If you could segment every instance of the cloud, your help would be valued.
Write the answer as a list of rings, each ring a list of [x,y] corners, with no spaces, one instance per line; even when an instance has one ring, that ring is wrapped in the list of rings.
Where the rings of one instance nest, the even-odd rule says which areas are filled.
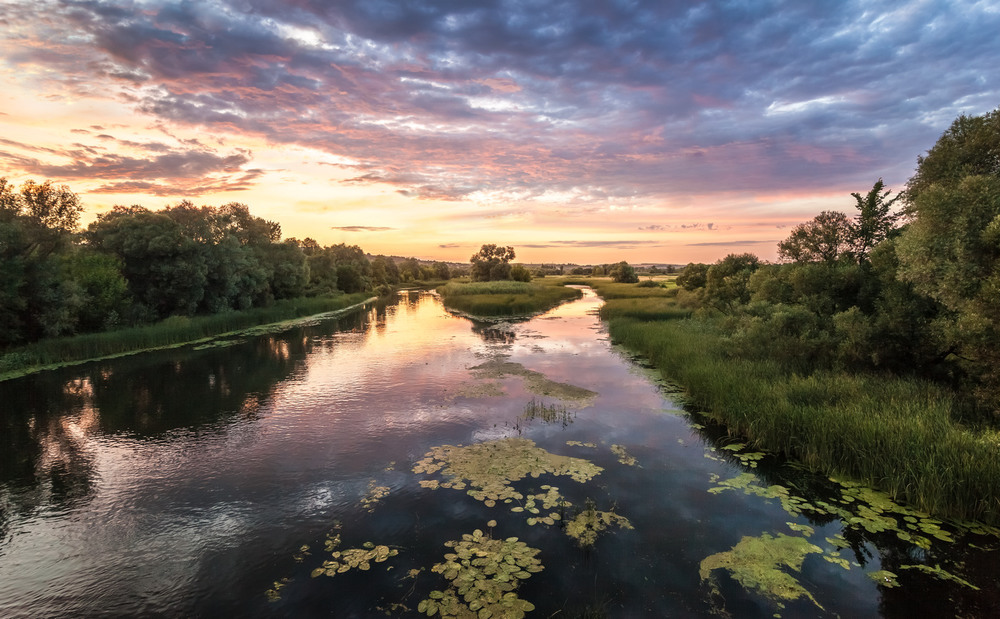
[[[141,4],[79,0],[71,3],[8,3],[0,18],[18,26],[1,60],[11,72],[53,82],[60,96],[116,97],[167,126],[199,128],[213,135],[249,136],[276,145],[296,144],[355,162],[360,173],[345,183],[388,185],[406,197],[440,200],[536,199],[550,194],[573,194],[575,206],[617,199],[661,201],[724,193],[759,193],[798,189],[820,192],[863,189],[880,176],[897,185],[912,172],[914,161],[958,114],[987,112],[1000,100],[1000,69],[993,60],[1000,15],[983,3],[869,2],[696,4],[650,0],[593,4],[574,0],[453,2],[422,0],[296,0],[210,0],[186,3],[152,0]],[[120,182],[132,182],[143,161],[87,161],[65,172],[123,170]],[[217,160],[190,154],[191,169],[220,174]],[[170,161],[146,158],[151,167],[170,167]],[[51,20],[26,19],[41,9]]]
[[[759,244],[776,244],[780,241],[776,239],[772,240],[749,240],[729,241],[711,242],[689,243],[685,245],[691,247],[726,247],[741,246]]]
[[[389,227],[367,226],[348,226],[336,227],[335,225],[332,229],[350,232],[376,232],[396,230],[396,228]]]
[[[551,241],[546,243],[524,244],[520,244],[521,247],[536,249],[555,248],[599,248],[622,249],[631,249],[639,247],[658,247],[662,246],[659,242],[639,240],[575,240],[571,241]]]

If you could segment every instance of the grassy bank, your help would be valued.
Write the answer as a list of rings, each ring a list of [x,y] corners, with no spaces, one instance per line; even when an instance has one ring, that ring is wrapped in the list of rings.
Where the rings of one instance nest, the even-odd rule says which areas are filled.
[[[437,289],[442,298],[444,305],[449,309],[478,317],[503,317],[531,315],[545,311],[566,301],[580,297],[579,289],[569,288],[564,285],[565,281],[560,278],[546,278],[529,282],[502,281],[466,283],[452,282]]]
[[[262,325],[345,309],[363,302],[371,296],[367,292],[329,297],[305,298],[280,301],[269,307],[197,317],[172,317],[155,324],[112,331],[44,340],[6,352],[0,358],[0,380],[6,380],[41,370],[98,359],[109,358],[149,350],[173,347],[196,342]]]
[[[684,387],[691,406],[726,424],[732,432],[747,437],[761,449],[784,453],[827,475],[847,476],[884,491],[923,510],[940,515],[1000,524],[1000,434],[990,430],[972,430],[956,422],[957,400],[947,389],[926,381],[829,371],[803,376],[789,372],[776,362],[744,359],[732,354],[721,324],[710,318],[684,318],[688,313],[673,306],[670,297],[625,298],[620,289],[607,291],[618,296],[602,307],[601,317],[608,321],[613,340],[648,358],[666,378]],[[606,287],[596,280],[594,285],[603,296]]]

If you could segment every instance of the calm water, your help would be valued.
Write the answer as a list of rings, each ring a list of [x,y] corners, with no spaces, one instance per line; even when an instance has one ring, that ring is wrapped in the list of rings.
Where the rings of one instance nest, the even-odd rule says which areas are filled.
[[[725,612],[741,617],[992,616],[1000,614],[997,537],[969,534],[901,510],[798,469],[740,448],[738,439],[687,415],[650,373],[611,345],[595,313],[600,301],[588,289],[584,298],[527,322],[484,325],[451,315],[428,293],[404,293],[397,302],[354,315],[207,350],[180,349],[48,372],[0,385],[0,617],[179,616],[417,616],[417,606],[434,590],[445,591],[450,582],[431,568],[453,550],[444,544],[478,528],[499,539],[515,536],[537,550],[544,569],[523,581],[516,595],[536,605],[531,617],[700,617]],[[436,446],[481,444],[513,437],[529,439],[546,452],[584,459],[604,469],[587,482],[546,473],[511,483],[524,496],[556,485],[565,502],[559,522],[528,524],[529,512],[511,512],[525,501],[489,506],[460,489],[424,487],[449,476],[413,472],[414,465]],[[324,543],[339,534],[338,551],[384,545],[398,553],[363,570],[311,577],[332,555]],[[611,525],[587,548],[567,535],[562,527],[587,505],[626,518],[632,528]],[[588,400],[560,390],[567,384],[597,392]],[[831,514],[814,505],[831,505],[861,517]],[[767,550],[795,546],[790,556]]]

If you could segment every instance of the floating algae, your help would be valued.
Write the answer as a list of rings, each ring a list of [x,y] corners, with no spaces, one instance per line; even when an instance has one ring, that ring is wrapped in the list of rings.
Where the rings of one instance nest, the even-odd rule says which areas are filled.
[[[616,444],[611,445],[611,450],[618,458],[619,463],[631,466],[637,466],[637,459],[628,454],[625,445]]]
[[[718,587],[712,576],[712,571],[720,568],[728,571],[733,578],[746,589],[755,591],[779,605],[784,600],[794,600],[805,597],[812,601],[818,608],[823,608],[810,593],[791,575],[784,568],[799,572],[806,554],[823,554],[822,549],[803,538],[778,534],[776,538],[766,533],[758,537],[744,536],[739,543],[730,550],[712,555],[701,561],[699,573],[702,581],[709,581],[714,593],[718,594]]]
[[[603,469],[584,459],[553,454],[535,446],[532,440],[521,438],[507,438],[464,446],[442,445],[434,448],[415,464],[412,472],[430,475],[440,472],[447,479],[437,484],[421,482],[421,486],[429,488],[439,487],[457,489],[467,489],[469,495],[492,508],[498,501],[510,502],[525,499],[524,495],[513,488],[511,483],[529,476],[536,478],[547,473],[559,476],[568,476],[582,484],[601,473]]]
[[[390,548],[384,545],[376,545],[367,541],[362,548],[353,548],[342,550],[336,550],[340,543],[340,537],[338,533],[336,536],[327,536],[326,549],[331,552],[331,559],[323,562],[322,566],[315,569],[310,573],[313,578],[324,575],[333,576],[355,569],[366,571],[371,569],[371,564],[384,562],[390,557],[398,555],[398,550]]]
[[[541,373],[527,369],[522,364],[495,359],[485,363],[472,367],[476,377],[482,379],[499,379],[509,376],[517,376],[523,379],[526,387],[529,391],[537,395],[553,397],[562,400],[579,402],[585,405],[589,404],[598,394],[585,388],[550,380]]]
[[[598,446],[592,442],[584,442],[572,440],[568,440],[570,441],[566,441],[566,445],[570,446],[584,447],[594,449]]]
[[[598,511],[593,501],[588,499],[586,503],[586,508],[573,518],[567,521],[565,530],[567,535],[575,539],[582,548],[588,548],[593,546],[599,534],[611,526],[627,529],[634,529],[628,519],[611,511]]]
[[[445,545],[455,551],[444,555],[445,562],[433,565],[432,571],[443,575],[450,583],[448,589],[431,591],[428,598],[419,603],[418,611],[429,616],[439,615],[443,618],[519,618],[534,609],[534,605],[518,597],[516,591],[521,581],[542,570],[543,566],[536,556],[540,551],[513,537],[502,540],[493,538],[477,529],[471,534],[463,534],[462,539],[446,542]]]
[[[386,486],[376,486],[376,480],[373,479],[368,482],[368,490],[366,496],[362,498],[360,502],[363,508],[372,513],[380,500],[389,494],[390,488]]]

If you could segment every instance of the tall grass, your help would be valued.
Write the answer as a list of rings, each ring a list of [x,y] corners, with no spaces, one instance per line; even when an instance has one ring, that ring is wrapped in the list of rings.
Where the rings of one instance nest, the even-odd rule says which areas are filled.
[[[1000,524],[1000,444],[995,433],[972,431],[955,421],[958,399],[944,387],[918,380],[822,371],[806,376],[793,373],[776,361],[744,358],[732,354],[721,324],[707,319],[677,320],[678,315],[648,299],[609,301],[603,310],[613,340],[647,357],[670,380],[684,386],[690,405],[725,423],[734,433],[746,436],[760,448],[789,455],[826,474],[853,477],[933,514]]]
[[[530,282],[500,281],[464,283],[452,282],[438,289],[444,304],[449,309],[480,317],[496,317],[525,316],[540,313],[568,300],[578,298],[581,294],[580,290],[564,286],[562,281],[556,278],[546,278],[540,281]]]
[[[68,363],[118,356],[139,351],[175,346],[257,326],[343,309],[362,302],[370,296],[365,293],[327,297],[305,298],[279,301],[270,307],[195,317],[172,317],[155,324],[106,332],[42,340],[27,346],[7,351],[0,359],[0,380],[12,378],[37,370]]]

